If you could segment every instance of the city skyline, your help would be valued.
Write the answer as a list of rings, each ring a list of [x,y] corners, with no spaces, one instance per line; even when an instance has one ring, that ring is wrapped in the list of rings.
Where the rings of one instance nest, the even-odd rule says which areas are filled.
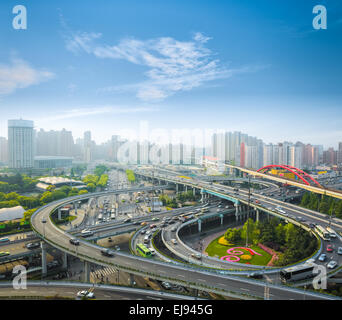
[[[85,131],[90,130],[96,143],[106,142],[107,137],[138,126],[140,120],[148,121],[155,127],[170,130],[180,128],[220,128],[232,131],[241,131],[260,138],[267,143],[285,141],[300,141],[336,148],[342,134],[341,82],[342,68],[340,61],[342,46],[337,40],[342,34],[341,5],[326,3],[329,14],[327,30],[313,30],[312,25],[312,9],[316,2],[310,1],[294,5],[294,0],[280,6],[269,1],[259,1],[257,6],[249,3],[228,1],[211,7],[207,1],[183,3],[179,1],[146,7],[137,1],[107,3],[101,0],[95,9],[88,0],[81,5],[64,1],[54,4],[39,4],[23,1],[29,13],[28,28],[24,31],[13,30],[7,22],[11,17],[12,2],[4,1],[0,4],[0,33],[5,50],[0,51],[0,105],[3,113],[0,122],[0,136],[6,136],[6,119],[32,119],[39,128],[72,131],[76,137],[81,137]],[[134,6],[139,14],[131,12]],[[165,22],[163,16],[169,17]]]

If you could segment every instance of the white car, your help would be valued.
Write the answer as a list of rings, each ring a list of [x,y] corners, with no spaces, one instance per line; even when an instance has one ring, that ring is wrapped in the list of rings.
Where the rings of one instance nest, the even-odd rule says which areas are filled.
[[[177,244],[177,240],[175,239],[171,239],[172,244],[175,245]]]
[[[333,260],[329,262],[327,266],[329,269],[332,269],[336,267],[337,266],[337,262]]]
[[[95,298],[95,296],[93,292],[90,292],[86,290],[81,290],[83,291],[79,291],[77,294],[77,297],[81,297],[82,299],[82,297],[91,298]]]
[[[155,249],[153,248],[149,248],[150,251],[152,255],[155,255],[156,253]]]

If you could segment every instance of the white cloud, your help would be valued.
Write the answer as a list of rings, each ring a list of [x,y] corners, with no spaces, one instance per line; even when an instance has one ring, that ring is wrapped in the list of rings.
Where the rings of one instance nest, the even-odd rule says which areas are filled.
[[[67,49],[73,52],[80,52],[82,50],[99,58],[118,59],[122,59],[138,65],[146,66],[148,69],[145,73],[146,81],[134,84],[130,84],[116,87],[109,86],[98,91],[121,91],[134,90],[138,98],[142,100],[149,101],[161,100],[180,91],[187,91],[201,86],[206,82],[229,77],[240,70],[232,70],[222,66],[212,51],[204,46],[211,38],[205,36],[200,32],[194,34],[193,40],[187,41],[180,41],[170,37],[163,37],[144,41],[131,38],[127,38],[122,40],[116,45],[111,46],[107,45],[99,45],[95,43],[102,35],[98,33],[79,33],[69,38],[66,44]]]
[[[54,77],[54,73],[44,70],[38,70],[33,68],[29,64],[22,60],[18,59],[12,59],[10,65],[0,65],[0,95],[11,94],[17,89],[24,88],[41,83],[50,79]]]
[[[77,108],[67,109],[59,113],[51,115],[47,117],[35,119],[35,121],[40,122],[55,121],[69,119],[105,114],[126,114],[142,112],[148,112],[157,111],[157,108],[145,107],[136,107],[114,106],[100,106],[102,107],[82,108]]]

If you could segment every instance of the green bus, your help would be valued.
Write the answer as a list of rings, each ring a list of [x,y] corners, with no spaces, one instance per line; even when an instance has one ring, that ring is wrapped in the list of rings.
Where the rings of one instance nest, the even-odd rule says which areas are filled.
[[[141,243],[138,243],[137,245],[137,249],[138,253],[144,257],[150,257],[152,256],[151,252],[146,246]]]

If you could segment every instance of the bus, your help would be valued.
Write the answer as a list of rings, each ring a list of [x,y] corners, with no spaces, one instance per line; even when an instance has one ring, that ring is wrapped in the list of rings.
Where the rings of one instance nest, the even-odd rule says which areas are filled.
[[[320,225],[316,225],[315,228],[315,230],[324,240],[329,241],[330,241],[330,235],[328,231],[323,227]]]
[[[331,228],[330,227],[326,227],[326,229],[328,232],[330,236],[330,238],[336,238],[337,236],[336,232]]]
[[[285,283],[302,280],[314,277],[315,275],[313,272],[314,268],[314,264],[305,263],[307,264],[297,265],[299,266],[290,267],[280,271],[280,278],[283,283]]]
[[[150,257],[152,256],[151,252],[144,244],[140,243],[138,243],[137,246],[137,250],[140,255],[144,257]]]

